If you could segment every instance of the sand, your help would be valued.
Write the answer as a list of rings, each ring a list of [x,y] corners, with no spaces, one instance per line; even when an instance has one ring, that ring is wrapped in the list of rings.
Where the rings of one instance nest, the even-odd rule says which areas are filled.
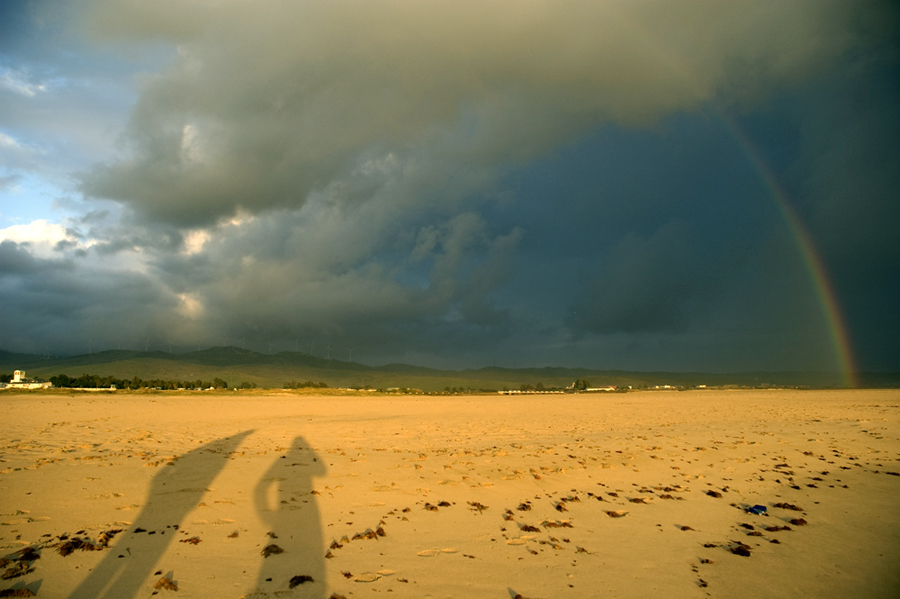
[[[900,391],[706,391],[571,396],[357,397],[84,394],[72,396],[0,394],[4,421],[0,432],[0,555],[5,555],[0,590],[18,589],[18,596],[63,597],[304,597],[564,598],[605,597],[900,597]],[[754,504],[766,507],[765,515],[747,513]]]

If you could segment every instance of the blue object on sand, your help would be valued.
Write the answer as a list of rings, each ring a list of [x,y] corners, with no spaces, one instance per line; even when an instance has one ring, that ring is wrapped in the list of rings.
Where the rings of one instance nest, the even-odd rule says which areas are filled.
[[[752,514],[759,515],[766,514],[767,510],[766,506],[761,505],[757,504],[747,509],[747,511]]]

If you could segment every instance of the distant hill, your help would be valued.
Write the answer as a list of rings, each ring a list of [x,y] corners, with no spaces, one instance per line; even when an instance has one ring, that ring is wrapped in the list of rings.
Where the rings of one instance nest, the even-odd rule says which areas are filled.
[[[540,384],[547,388],[568,386],[578,379],[589,380],[591,385],[641,388],[668,385],[673,387],[714,386],[777,386],[825,388],[843,386],[839,373],[813,372],[755,372],[733,373],[669,372],[637,372],[556,367],[514,369],[499,367],[459,370],[442,370],[403,364],[392,364],[376,367],[335,359],[329,359],[299,352],[283,352],[268,354],[227,346],[179,354],[156,351],[146,352],[122,350],[110,350],[76,356],[55,358],[0,350],[0,373],[11,373],[14,369],[27,370],[28,376],[46,378],[60,374],[75,376],[90,374],[130,379],[137,376],[143,379],[189,380],[221,378],[234,386],[244,382],[254,383],[261,387],[281,387],[289,381],[322,381],[332,387],[415,388],[431,392],[449,388],[493,391]],[[861,373],[862,387],[900,387],[900,373]]]

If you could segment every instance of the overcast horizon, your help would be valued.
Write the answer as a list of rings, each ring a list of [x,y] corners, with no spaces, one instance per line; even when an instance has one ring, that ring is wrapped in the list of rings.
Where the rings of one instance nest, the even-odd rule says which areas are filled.
[[[451,1],[247,1],[9,0],[0,11],[0,349],[26,353],[83,354],[104,349],[159,350],[236,346],[266,353],[297,351],[369,364],[397,362],[440,368],[558,366],[641,371],[900,371],[900,101],[900,11],[894,2],[585,0]]]
[[[315,360],[340,362],[359,365],[365,368],[375,369],[391,366],[409,366],[414,369],[429,368],[442,371],[459,372],[493,369],[514,371],[547,369],[554,370],[592,370],[600,372],[616,372],[640,374],[669,373],[680,376],[697,375],[751,375],[755,373],[824,375],[828,377],[835,377],[840,380],[840,386],[851,386],[865,388],[884,388],[885,382],[881,379],[872,379],[870,375],[899,375],[898,371],[856,371],[855,375],[861,375],[848,382],[839,369],[823,370],[795,370],[783,369],[761,370],[746,370],[674,371],[643,369],[621,369],[571,366],[563,364],[526,364],[515,362],[509,365],[493,364],[474,364],[457,368],[430,367],[404,362],[370,362],[358,360],[355,356],[350,356],[347,351],[313,354],[303,349],[275,351],[271,353],[237,346],[183,347],[173,347],[139,349],[93,348],[90,352],[60,355],[51,353],[23,354],[36,357],[41,360],[60,361],[104,354],[122,352],[152,355],[189,356],[197,353],[202,354],[217,350],[237,350],[263,357],[270,356],[274,358],[301,356]],[[826,379],[806,382],[814,387],[834,388],[835,381]],[[762,382],[762,386],[778,385],[778,382]],[[888,378],[889,384],[895,384],[892,378]],[[31,368],[39,367],[33,363]],[[7,351],[0,348],[0,352]]]

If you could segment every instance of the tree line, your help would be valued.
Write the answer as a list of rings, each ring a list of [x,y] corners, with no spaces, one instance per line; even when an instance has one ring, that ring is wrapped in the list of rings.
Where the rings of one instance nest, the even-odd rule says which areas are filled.
[[[220,389],[228,388],[228,383],[224,380],[217,377],[210,381],[204,381],[199,379],[195,381],[187,381],[156,379],[145,380],[136,376],[131,379],[122,379],[111,376],[101,376],[94,374],[85,374],[74,378],[64,374],[53,376],[49,380],[54,387],[69,388],[98,388],[135,389],[150,388],[168,390],[176,390],[207,389],[211,388]],[[250,385],[248,382],[241,385]]]
[[[189,390],[226,389],[231,387],[226,381],[217,377],[210,381],[206,381],[199,379],[192,381],[173,380],[156,378],[152,379],[143,379],[137,376],[129,379],[91,374],[83,374],[77,377],[72,377],[65,374],[59,374],[49,378],[49,382],[56,388],[111,388],[127,390],[149,389],[170,390]],[[319,388],[328,388],[328,384],[324,382],[304,381],[300,382],[293,381],[283,384],[286,389]],[[257,382],[242,382],[233,388],[245,390],[258,388]],[[0,373],[0,382],[10,383],[13,378],[13,374]]]
[[[305,382],[290,381],[283,384],[285,389],[292,389],[315,388],[327,388],[328,386],[326,383],[322,382],[305,381]]]

